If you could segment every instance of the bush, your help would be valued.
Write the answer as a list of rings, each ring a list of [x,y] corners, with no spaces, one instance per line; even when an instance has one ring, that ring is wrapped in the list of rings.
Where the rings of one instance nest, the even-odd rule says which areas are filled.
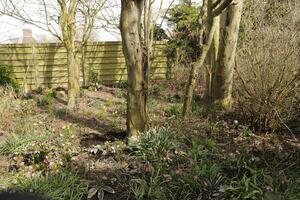
[[[282,1],[274,3],[274,1],[264,0],[264,3],[253,0],[248,0],[246,4],[244,15],[241,26],[241,35],[239,43],[237,63],[240,67],[236,67],[237,77],[236,91],[238,111],[243,121],[259,131],[273,131],[287,127],[287,123],[295,119],[299,110],[299,101],[300,91],[299,86],[300,82],[299,59],[299,43],[300,39],[298,23],[300,22],[300,16],[298,11],[299,7],[295,1],[288,2]]]
[[[99,73],[92,70],[90,70],[88,76],[89,81],[94,87],[98,82],[99,84]]]
[[[9,86],[13,88],[13,89],[17,91],[19,88],[19,86],[17,82],[14,74],[13,73],[12,68],[6,65],[0,63],[0,86],[5,86],[5,87]]]
[[[199,24],[198,20],[199,10],[198,6],[193,3],[189,1],[184,1],[184,2],[175,6],[170,9],[166,18],[168,23],[174,30],[169,39],[165,50],[168,60],[169,64],[172,65],[173,73],[176,84],[180,86],[184,86],[187,78],[189,74],[188,72],[191,64],[197,60],[200,54],[200,43],[201,37],[199,37]]]

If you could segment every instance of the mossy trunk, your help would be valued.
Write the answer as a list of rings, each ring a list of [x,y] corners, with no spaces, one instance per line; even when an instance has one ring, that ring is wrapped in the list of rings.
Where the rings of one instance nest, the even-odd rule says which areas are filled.
[[[127,106],[127,128],[128,138],[129,142],[137,139],[139,133],[144,131],[147,123],[147,90],[148,92],[147,79],[148,70],[147,66],[144,66],[143,53],[141,38],[141,18],[143,9],[144,1],[142,0],[121,0],[121,13],[120,26],[122,38],[123,50],[126,62],[128,73],[128,83]]]

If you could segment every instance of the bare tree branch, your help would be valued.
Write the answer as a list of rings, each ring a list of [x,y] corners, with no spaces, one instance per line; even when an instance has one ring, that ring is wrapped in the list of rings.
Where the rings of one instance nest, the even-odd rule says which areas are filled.
[[[212,12],[212,15],[215,17],[221,14],[233,1],[234,0],[222,0],[224,1],[219,1],[215,2],[218,3],[213,5],[214,8]]]

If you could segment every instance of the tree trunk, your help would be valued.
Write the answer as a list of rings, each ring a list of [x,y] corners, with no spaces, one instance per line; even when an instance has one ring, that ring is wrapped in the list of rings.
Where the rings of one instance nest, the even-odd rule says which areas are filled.
[[[68,106],[71,110],[72,109],[76,106],[76,99],[79,95],[80,91],[80,77],[79,64],[76,57],[76,53],[74,51],[75,47],[72,51],[72,47],[70,50],[67,50],[67,56],[68,74]]]
[[[192,68],[191,69],[189,78],[186,90],[184,102],[182,115],[183,119],[185,118],[189,111],[192,100],[193,93],[197,77],[198,72],[200,67],[202,66],[204,62],[208,52],[212,44],[216,29],[218,26],[218,21],[216,17],[213,21],[211,28],[209,32],[208,38],[206,42],[203,45],[201,50],[201,54],[197,62],[192,64]]]
[[[214,41],[215,36],[219,26],[219,19],[218,17],[214,17],[210,14],[210,10],[212,6],[212,0],[205,1],[206,4],[207,1],[207,5],[205,4],[203,6],[202,11],[205,11],[207,6],[207,15],[211,17],[209,20],[210,20],[210,25],[208,28],[208,36],[207,40],[203,43],[201,51],[201,53],[197,62],[192,64],[188,82],[186,87],[185,96],[182,113],[183,120],[184,119],[190,110],[190,106],[192,101],[193,92],[195,87],[196,82],[199,69],[203,64],[211,47],[211,46]],[[205,15],[203,12],[202,16],[204,19]],[[205,20],[201,19],[199,20],[203,21]],[[202,32],[200,29],[200,33]],[[209,69],[206,70],[209,71]],[[203,28],[203,23],[202,26]]]
[[[80,91],[80,66],[78,60],[77,62],[76,53],[75,39],[76,31],[76,7],[78,2],[75,0],[70,0],[68,5],[66,1],[58,0],[60,7],[60,25],[62,32],[64,45],[67,51],[67,57],[68,79],[68,108],[73,109],[76,104],[76,99],[79,95]]]
[[[148,73],[147,68],[145,68],[143,58],[143,52],[141,38],[141,18],[143,9],[144,1],[142,0],[121,0],[121,15],[120,26],[122,38],[123,50],[126,62],[128,73],[128,83],[127,106],[127,127],[128,141],[130,142],[136,140],[139,132],[144,132],[147,121],[147,109],[146,105],[148,88],[145,80]]]
[[[87,46],[86,44],[82,46],[80,50],[81,51],[80,54],[81,54],[80,57],[80,67],[82,74],[83,79],[82,82],[82,86],[85,87],[89,86],[90,82],[89,81],[89,77],[90,69],[89,65],[85,65],[86,59],[86,52]]]
[[[221,38],[222,38],[219,49],[219,61],[214,79],[214,103],[219,105],[226,109],[230,109],[232,105],[232,97],[233,75],[234,64],[236,53],[236,49],[238,38],[240,22],[243,8],[243,0],[234,0],[225,11],[221,14]]]
[[[220,16],[213,16],[213,4],[217,2],[217,0],[209,0],[208,3],[207,15],[208,21],[208,29],[210,29],[213,25],[213,23],[216,23],[216,30],[213,37],[213,41],[211,47],[210,45],[208,60],[207,64],[206,79],[206,89],[205,98],[206,100],[209,104],[213,102],[214,94],[214,84],[213,77],[215,76],[215,72],[218,64],[218,54],[220,43],[219,45],[220,39]]]

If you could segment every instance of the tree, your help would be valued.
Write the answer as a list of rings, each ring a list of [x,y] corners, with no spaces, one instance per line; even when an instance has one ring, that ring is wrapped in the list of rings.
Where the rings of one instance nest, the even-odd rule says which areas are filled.
[[[235,52],[239,29],[239,23],[241,18],[242,10],[243,0],[204,0],[201,9],[199,16],[200,27],[207,20],[206,35],[207,40],[203,40],[201,50],[201,54],[198,59],[192,66],[186,90],[183,111],[183,118],[186,116],[190,109],[191,102],[198,72],[204,63],[206,58],[208,59],[206,83],[206,97],[209,103],[216,104],[220,104],[225,109],[229,109],[231,105],[232,99],[231,92],[232,94],[233,71],[233,67],[235,56]],[[202,35],[198,36],[204,39]]]
[[[76,103],[75,98],[79,95],[80,89],[80,73],[79,64],[76,58],[76,49],[75,42],[76,28],[75,24],[76,20],[76,8],[77,4],[76,0],[70,0],[69,6],[65,0],[57,0],[60,7],[60,19],[59,23],[62,31],[63,40],[62,40],[65,47],[67,51],[67,56],[68,78],[68,108],[74,108]]]
[[[209,17],[208,25],[209,23],[208,29],[207,40],[204,41],[202,38],[201,52],[200,55],[198,59],[194,64],[193,62],[191,69],[187,86],[185,96],[182,115],[183,119],[185,118],[190,108],[191,103],[193,95],[193,92],[197,78],[198,70],[204,63],[206,58],[209,51],[213,54],[215,53],[215,49],[210,48],[215,41],[214,38],[216,37],[216,33],[218,28],[219,23],[218,25],[219,20],[218,17],[213,17],[212,14],[212,5],[210,0],[206,1],[204,1],[201,10],[199,18],[199,22],[203,23],[205,16],[205,12],[207,9],[207,16]],[[211,71],[208,67],[206,72],[210,75],[206,77],[209,81],[211,78]],[[200,33],[203,33],[204,29],[203,24],[201,25],[202,27]],[[211,90],[209,86],[207,90]],[[213,46],[216,46],[216,42],[215,45]]]
[[[121,10],[120,27],[122,39],[123,50],[126,62],[128,74],[127,113],[127,130],[129,138],[129,142],[134,141],[137,137],[139,132],[144,132],[147,121],[147,108],[146,104],[147,98],[147,93],[148,89],[145,80],[148,73],[143,61],[143,51],[142,42],[140,37],[142,33],[141,26],[142,15],[144,4],[144,0],[121,0]]]
[[[163,0],[160,0],[160,4],[155,17],[153,13],[153,6],[156,0],[122,0],[121,3],[120,29],[122,38],[123,50],[126,62],[128,75],[127,113],[127,130],[129,142],[136,140],[139,134],[145,130],[148,120],[147,104],[149,79],[149,71],[152,64],[154,47],[155,46],[154,39],[155,23],[158,19],[162,11]],[[170,4],[174,4],[173,0]]]

